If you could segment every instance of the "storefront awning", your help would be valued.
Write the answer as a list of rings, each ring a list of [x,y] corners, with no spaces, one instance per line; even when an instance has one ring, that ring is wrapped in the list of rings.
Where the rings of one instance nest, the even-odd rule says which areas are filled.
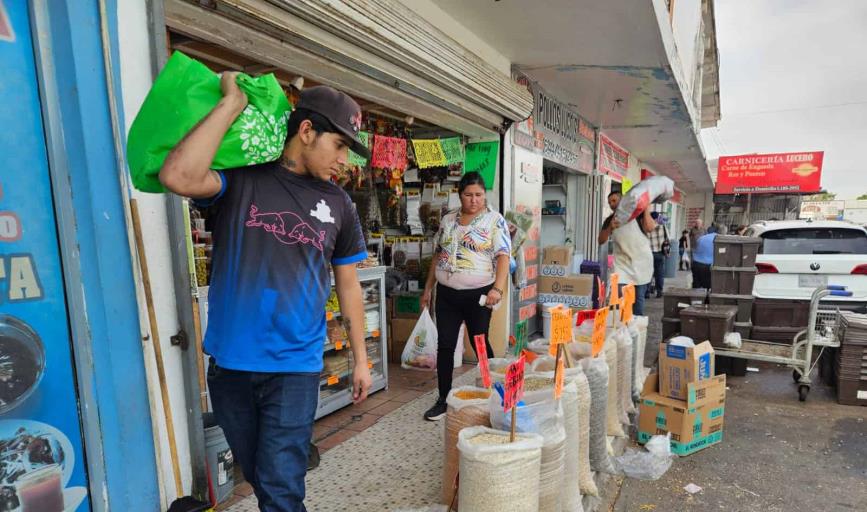
[[[697,129],[702,123],[699,104],[706,102],[701,91],[712,84],[697,82],[695,72],[685,72],[690,63],[681,62],[681,54],[689,54],[687,50],[678,51],[668,11],[664,1],[607,0],[603,2],[566,0],[535,2],[530,9],[524,2],[467,2],[460,0],[433,0],[442,8],[512,61],[518,70],[540,84],[554,97],[572,106],[577,112],[648,166],[672,178],[683,191],[704,191],[713,189]],[[702,11],[703,2],[676,3],[676,8],[690,9],[693,19],[683,22],[697,32],[707,14]],[[698,45],[692,59],[703,53]]]
[[[208,9],[193,0],[166,0],[166,24],[174,30],[251,57],[257,61],[300,74],[320,83],[330,85],[367,100],[394,108],[448,129],[471,136],[486,136],[502,130],[505,122],[526,119],[532,110],[532,95],[509,77],[467,50],[402,4],[394,0],[383,1],[349,0],[323,2],[318,0],[215,0]]]

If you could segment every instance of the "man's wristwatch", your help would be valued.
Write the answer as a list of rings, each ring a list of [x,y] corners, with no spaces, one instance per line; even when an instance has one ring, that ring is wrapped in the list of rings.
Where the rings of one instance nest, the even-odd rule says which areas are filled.
[[[498,288],[494,286],[492,286],[490,290],[495,291],[502,297],[504,296],[503,291]]]

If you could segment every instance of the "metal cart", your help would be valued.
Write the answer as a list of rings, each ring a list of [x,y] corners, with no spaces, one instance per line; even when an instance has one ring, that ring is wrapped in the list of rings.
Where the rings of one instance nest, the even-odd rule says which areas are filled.
[[[798,387],[799,401],[805,401],[811,386],[810,374],[815,366],[812,356],[814,347],[821,347],[822,352],[827,348],[838,348],[840,344],[837,334],[839,325],[839,310],[820,310],[820,300],[829,296],[851,296],[852,292],[841,286],[831,285],[817,288],[811,296],[808,327],[795,335],[792,346],[756,340],[744,339],[740,348],[736,349],[725,347],[715,348],[716,355],[787,365],[793,369],[793,377]],[[821,356],[820,352],[817,362]]]

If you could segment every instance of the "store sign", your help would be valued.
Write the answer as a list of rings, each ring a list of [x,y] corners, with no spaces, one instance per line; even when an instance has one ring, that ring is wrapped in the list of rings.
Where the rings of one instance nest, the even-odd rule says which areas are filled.
[[[0,151],[4,164],[0,169],[0,310],[0,482],[0,511],[90,511],[87,479],[64,283],[44,135],[31,37],[28,2],[6,2],[0,1],[0,59],[4,64],[4,82],[16,87],[0,87],[0,124],[14,128],[12,136],[0,135]],[[8,44],[14,37],[11,28],[13,22],[19,29],[16,42]]]
[[[484,179],[487,190],[493,190],[496,175],[499,152],[499,141],[490,141],[488,142],[483,142],[467,144],[466,149],[464,171],[465,173],[474,172],[480,173]]]
[[[534,97],[534,111],[529,119],[517,124],[514,130],[514,143],[541,155],[545,158],[568,168],[590,173],[594,166],[594,152],[596,135],[593,127],[569,106],[550,95],[540,86],[522,75],[517,81],[530,89]]]
[[[821,174],[824,152],[813,152],[786,153],[774,154],[757,154],[733,156],[724,156],[719,158],[718,173],[715,194],[768,193],[810,193],[819,192],[821,188]]]
[[[628,167],[629,153],[605,135],[600,133],[599,138],[599,169],[602,173],[622,178],[628,174]]]

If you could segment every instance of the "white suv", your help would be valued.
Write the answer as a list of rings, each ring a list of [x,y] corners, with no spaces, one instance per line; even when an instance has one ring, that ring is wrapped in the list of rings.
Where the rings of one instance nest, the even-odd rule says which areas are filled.
[[[863,310],[867,305],[867,228],[844,221],[763,221],[750,226],[746,235],[763,238],[763,242],[756,263],[758,270],[752,294],[758,298],[791,299],[809,300],[815,287],[826,285],[843,285],[854,294],[850,297],[832,301],[843,309]]]

